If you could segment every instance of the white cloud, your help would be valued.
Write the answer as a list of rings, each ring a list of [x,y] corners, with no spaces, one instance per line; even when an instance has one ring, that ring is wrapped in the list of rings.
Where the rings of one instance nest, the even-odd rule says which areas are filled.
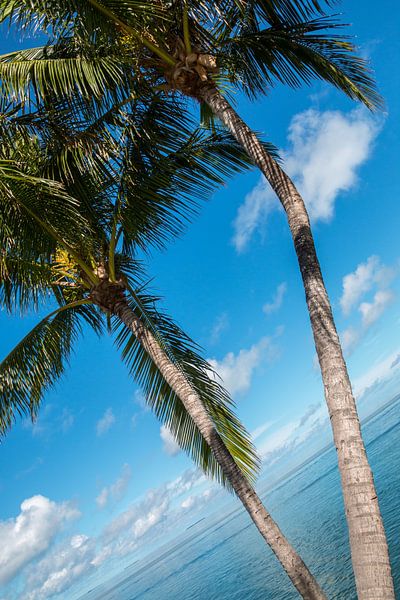
[[[135,391],[133,399],[134,403],[135,404],[140,407],[142,412],[145,413],[150,411],[151,410],[142,391],[139,389]]]
[[[264,304],[263,308],[263,312],[268,315],[276,311],[281,307],[283,300],[285,294],[287,290],[287,286],[286,282],[282,282],[284,283],[279,284],[275,292],[272,302]]]
[[[291,421],[280,428],[268,436],[268,437],[258,448],[260,455],[264,458],[268,455],[281,450],[286,446],[299,425],[299,421]]]
[[[360,376],[354,380],[353,384],[354,394],[359,400],[369,388],[386,380],[391,378],[395,372],[400,368],[400,351],[397,350],[388,356],[372,365],[369,369]]]
[[[185,510],[192,510],[196,508],[199,509],[203,508],[204,504],[207,503],[214,493],[214,489],[207,489],[201,494],[195,495],[191,495],[184,500],[181,504],[181,508]]]
[[[244,203],[239,207],[237,215],[233,224],[235,232],[232,241],[238,253],[244,250],[255,231],[260,229],[265,223],[269,214],[275,209],[279,207],[279,203],[268,183],[264,177],[262,177],[252,191],[246,195]]]
[[[272,421],[267,421],[259,426],[254,430],[251,433],[252,440],[255,441],[265,433],[272,426],[274,422]]]
[[[133,504],[126,510],[113,519],[104,530],[103,537],[104,546],[114,555],[125,555],[134,550],[146,535],[146,541],[150,537],[154,537],[166,528],[171,526],[181,518],[181,504],[175,509],[173,504],[175,500],[189,492],[196,487],[202,485],[206,480],[204,475],[193,469],[186,471],[178,478],[155,489],[149,490],[143,498]],[[187,506],[186,511],[190,508],[199,509],[200,503],[196,500],[191,507]],[[203,497],[203,505],[207,498]]]
[[[291,452],[311,436],[315,431],[320,430],[322,426],[328,422],[326,404],[315,404],[309,406],[301,417],[289,422],[270,434],[262,441],[258,445],[258,450],[264,462],[272,463],[283,454],[289,451]]]
[[[98,496],[97,495],[96,502],[100,509],[104,508],[110,501],[117,501],[121,499],[126,491],[132,475],[130,467],[128,464],[124,464],[122,468],[121,474],[112,485],[103,488]]]
[[[347,274],[343,279],[343,292],[340,300],[340,304],[344,315],[349,315],[351,311],[363,295],[370,290],[379,277],[382,267],[378,256],[370,256],[367,261],[358,265],[354,272]]]
[[[340,193],[350,190],[357,182],[357,170],[367,159],[371,151],[372,144],[379,131],[377,123],[366,111],[357,109],[349,113],[334,111],[320,112],[312,109],[298,114],[292,119],[288,132],[289,149],[284,153],[285,159],[284,169],[293,179],[303,197],[312,220],[329,221],[333,215],[335,202]],[[256,230],[262,229],[270,212],[280,205],[263,177],[251,192],[247,195],[243,204],[239,209],[234,224],[234,232],[233,242],[238,252],[243,251]]]
[[[151,543],[158,537],[176,530],[178,526],[184,527],[193,519],[193,515],[204,508],[217,491],[217,486],[212,486],[201,472],[195,469],[189,469],[174,480],[164,483],[130,504],[127,509],[112,519],[97,537],[89,537],[80,533],[65,538],[56,544],[52,543],[66,521],[80,515],[70,503],[56,504],[41,496],[31,498],[22,504],[21,513],[15,520],[0,522],[0,538],[2,542],[2,555],[0,559],[0,581],[7,582],[25,567],[24,576],[21,583],[24,587],[20,595],[14,593],[16,588],[6,590],[7,597],[18,597],[22,600],[45,600],[59,594],[70,597],[67,590],[81,578],[100,566],[107,560],[128,555],[140,546]],[[123,475],[113,484],[116,495],[121,492]],[[204,490],[205,484],[209,489]]]
[[[160,436],[163,442],[163,449],[165,453],[171,456],[177,455],[181,450],[180,446],[177,443],[173,435],[169,429],[163,424],[160,428]]]
[[[364,336],[368,330],[377,320],[394,299],[394,293],[388,287],[396,274],[396,270],[381,263],[379,256],[371,256],[364,262],[359,264],[354,271],[343,277],[343,290],[340,302],[343,314],[348,317],[356,306],[361,314],[361,325],[357,327],[353,325],[346,328],[341,334],[342,345],[345,353],[350,353]],[[367,293],[375,291],[371,301],[359,302]]]
[[[394,299],[394,295],[392,291],[388,290],[380,290],[375,294],[372,302],[365,302],[361,303],[359,309],[362,315],[362,320],[364,327],[370,327],[382,314],[386,308]]]
[[[41,495],[37,495],[23,501],[21,505],[21,511],[16,518],[0,522],[0,536],[2,548],[0,559],[0,582],[5,583],[14,577],[28,563],[48,548],[56,536],[63,528],[66,522],[80,516],[79,512],[70,502],[56,503]]]
[[[76,535],[59,544],[32,568],[31,568],[26,581],[26,588],[23,596],[25,600],[43,600],[65,591],[81,576],[94,568],[96,553],[94,540],[84,535]]]
[[[342,349],[344,354],[347,355],[351,353],[354,349],[360,340],[362,336],[362,331],[352,326],[350,326],[340,333],[340,337]]]
[[[100,436],[107,432],[113,425],[115,422],[115,417],[111,408],[108,408],[105,412],[104,414],[99,420],[96,425],[96,432],[98,436]]]
[[[271,342],[271,338],[263,337],[260,341],[252,346],[248,349],[241,349],[237,355],[230,351],[221,361],[214,359],[207,359],[212,368],[221,378],[224,385],[232,396],[242,393],[249,389],[253,373],[257,366],[267,357],[271,358],[274,353],[274,348]]]
[[[370,153],[372,143],[379,130],[376,121],[364,110],[357,109],[345,114],[338,111],[319,112],[312,109],[294,116],[290,126],[288,137],[292,147],[286,158],[286,167],[291,176],[295,179],[307,205],[312,220],[328,220],[332,218],[334,210],[334,202],[339,194],[352,188],[357,181],[357,168],[366,161]]]

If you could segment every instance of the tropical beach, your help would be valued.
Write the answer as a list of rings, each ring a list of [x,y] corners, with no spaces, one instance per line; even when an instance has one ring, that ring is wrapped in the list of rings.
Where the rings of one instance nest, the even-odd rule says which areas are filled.
[[[400,53],[393,6],[372,17],[366,3],[286,0],[248,2],[69,0],[4,0],[0,5],[2,36],[0,51],[1,110],[0,127],[1,244],[0,281],[2,332],[0,351],[1,513],[0,600],[217,598],[394,599],[399,592],[398,428],[400,421],[398,219],[396,169],[399,77],[390,64]]]

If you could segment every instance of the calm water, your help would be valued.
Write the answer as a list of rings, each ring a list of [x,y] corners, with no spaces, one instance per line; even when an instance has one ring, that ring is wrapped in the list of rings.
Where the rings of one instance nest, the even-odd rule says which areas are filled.
[[[263,542],[246,514],[241,510],[218,522],[199,533],[187,532],[187,537],[177,546],[171,547],[162,554],[132,566],[127,572],[135,571],[112,586],[102,587],[84,596],[85,600],[190,600],[194,599],[207,600],[290,600],[298,597],[272,554]],[[335,453],[332,449],[309,463],[289,479],[264,496],[268,508],[318,579],[331,600],[355,600],[356,595],[349,557],[349,553]],[[400,597],[400,403],[397,402],[367,423],[363,428],[369,457],[374,473],[389,542],[397,596]]]

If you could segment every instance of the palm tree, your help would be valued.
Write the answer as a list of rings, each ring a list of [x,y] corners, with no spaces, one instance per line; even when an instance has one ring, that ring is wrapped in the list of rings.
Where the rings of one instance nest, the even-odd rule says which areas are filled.
[[[32,103],[55,94],[67,99],[72,90],[79,90],[83,96],[92,96],[97,105],[125,102],[131,93],[136,94],[138,82],[151,88],[192,98],[200,103],[203,122],[213,123],[214,117],[225,125],[271,184],[286,213],[300,267],[338,457],[353,565],[359,599],[366,600],[376,597],[393,600],[394,594],[387,543],[371,469],[366,454],[354,397],[316,251],[305,204],[294,184],[228,100],[230,88],[242,90],[251,98],[267,93],[276,80],[294,87],[318,79],[331,83],[351,98],[362,102],[371,109],[379,107],[381,103],[365,61],[354,54],[354,48],[346,36],[335,31],[343,25],[335,19],[324,15],[319,0],[226,0],[217,3],[204,0],[150,0],[145,3],[129,0],[117,3],[113,0],[2,0],[3,19],[11,18],[21,30],[31,27],[42,27],[51,39],[44,47],[3,56],[0,73],[4,93]]]
[[[43,112],[11,119],[4,125],[6,144],[0,144],[18,177],[3,179],[0,161],[0,184],[4,180],[4,198],[0,210],[0,235],[4,251],[1,258],[0,301],[9,311],[33,308],[44,302],[53,304],[55,309],[34,327],[0,364],[0,432],[4,434],[18,415],[28,414],[35,418],[44,394],[60,378],[84,322],[100,334],[104,332],[104,316],[129,369],[144,391],[145,397],[159,419],[167,425],[180,445],[207,474],[235,492],[303,598],[322,600],[326,597],[300,557],[285,538],[255,492],[253,484],[258,467],[258,459],[247,433],[233,413],[229,396],[210,373],[210,365],[199,355],[197,347],[172,320],[155,307],[157,299],[147,291],[145,274],[137,252],[155,244],[161,246],[181,229],[184,214],[194,209],[191,194],[203,199],[223,177],[246,166],[243,153],[228,134],[220,132],[191,131],[190,122],[175,103],[162,112],[156,97],[148,107],[136,101],[107,115],[108,126],[101,139],[90,136],[91,124],[84,128],[68,127],[74,116],[67,111],[47,115]],[[50,172],[61,178],[64,186],[47,179]],[[156,131],[163,147],[152,144]],[[32,175],[36,171],[46,176],[41,178]],[[34,245],[26,238],[33,233]],[[122,142],[115,146],[114,135]]]

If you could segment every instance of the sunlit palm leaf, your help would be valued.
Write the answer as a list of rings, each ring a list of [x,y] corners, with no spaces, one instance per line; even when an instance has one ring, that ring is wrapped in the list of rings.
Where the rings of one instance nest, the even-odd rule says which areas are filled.
[[[64,96],[69,96],[76,92],[88,97],[94,95],[97,99],[101,99],[109,86],[116,87],[123,85],[123,74],[118,64],[118,59],[110,57],[86,58],[80,56],[65,58],[56,54],[53,56],[54,49],[50,47],[44,47],[14,52],[0,57],[0,78],[2,93],[9,97],[24,101],[28,100],[33,96],[37,103],[53,95]],[[107,86],[103,86],[106,80]]]
[[[254,481],[259,467],[258,457],[247,433],[232,411],[232,401],[213,375],[209,364],[199,355],[197,346],[167,317],[155,309],[155,298],[139,293],[132,299],[131,306],[136,316],[143,321],[152,332],[169,357],[179,368],[201,399],[223,440],[242,472],[249,480]],[[207,474],[229,487],[221,468],[180,400],[166,382],[149,356],[129,329],[116,320],[114,324],[117,345],[122,348],[122,355],[131,372],[143,390],[147,401],[158,418],[169,428],[179,444]]]

